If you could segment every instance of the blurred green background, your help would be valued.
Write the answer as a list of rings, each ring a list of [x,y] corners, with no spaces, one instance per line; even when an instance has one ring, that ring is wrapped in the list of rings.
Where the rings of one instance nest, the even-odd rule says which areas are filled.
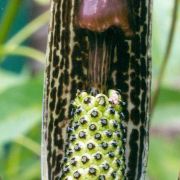
[[[0,179],[7,180],[40,180],[40,138],[42,111],[43,75],[44,71],[47,28],[49,15],[47,11],[49,7],[48,0],[36,0],[32,1],[24,0],[0,0]],[[172,47],[168,54],[168,61],[160,88],[160,93],[153,113],[151,122],[150,143],[148,166],[148,180],[177,180],[180,169],[180,51],[179,47],[180,43],[180,16],[179,9],[175,21],[175,29],[172,43]],[[153,71],[152,92],[156,91],[157,82],[169,41],[169,33],[173,26],[171,26],[173,17],[174,1],[154,0],[153,7],[153,37],[152,50],[153,62],[152,67]]]

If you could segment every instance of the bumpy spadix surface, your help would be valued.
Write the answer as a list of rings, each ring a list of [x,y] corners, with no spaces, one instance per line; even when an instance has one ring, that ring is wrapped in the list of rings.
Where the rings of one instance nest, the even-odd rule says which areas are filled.
[[[125,128],[122,122],[122,115],[121,98],[118,92],[110,89],[109,93],[109,97],[103,94],[98,94],[95,96],[90,95],[85,92],[81,92],[77,93],[77,96],[73,103],[74,108],[74,112],[73,117],[67,130],[68,136],[67,145],[65,151],[65,156],[62,171],[62,179],[73,180],[71,179],[102,180],[114,180],[112,179],[122,180],[124,176],[125,165],[124,158],[124,154]]]

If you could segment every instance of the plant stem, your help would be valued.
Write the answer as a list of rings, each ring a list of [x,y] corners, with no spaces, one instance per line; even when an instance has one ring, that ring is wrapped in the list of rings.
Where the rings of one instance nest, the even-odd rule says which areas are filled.
[[[44,53],[33,48],[24,46],[18,46],[17,48],[15,44],[15,46],[11,45],[12,46],[4,46],[0,48],[1,49],[0,53],[0,57],[2,57],[10,55],[22,56],[26,57],[31,58],[38,61],[39,62],[44,64],[45,55]]]
[[[153,97],[152,98],[151,111],[151,115],[153,115],[155,107],[156,107],[160,92],[160,88],[161,86],[162,80],[164,76],[165,71],[167,66],[171,51],[173,42],[174,34],[175,34],[175,30],[177,22],[178,3],[179,0],[174,0],[173,16],[172,19],[170,31],[168,39],[168,41],[164,57],[161,65],[159,74],[156,85]]]
[[[5,11],[0,23],[0,27],[1,31],[0,36],[0,44],[4,43],[4,42],[7,38],[7,36],[10,30],[11,25],[12,25],[14,20],[16,17],[16,15],[22,2],[22,0],[10,0],[8,4]]]
[[[33,20],[29,23],[16,34],[5,44],[9,45],[13,44],[17,46],[23,42],[28,38],[42,26],[46,24],[48,22],[49,18],[49,11],[46,11],[46,12],[42,14],[38,17]]]
[[[21,145],[26,148],[30,150],[39,156],[40,156],[40,145],[31,139],[25,136],[20,136],[20,137],[14,140],[15,143],[16,141],[16,143]]]

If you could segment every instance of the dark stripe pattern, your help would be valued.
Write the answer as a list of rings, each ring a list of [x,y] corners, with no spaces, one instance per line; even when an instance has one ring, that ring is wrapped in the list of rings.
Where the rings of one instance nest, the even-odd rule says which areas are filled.
[[[132,40],[123,40],[121,34],[117,35],[117,46],[115,51],[114,60],[111,66],[111,78],[109,81],[109,88],[114,88],[120,89],[127,104],[125,115],[127,123],[128,131],[126,147],[126,166],[127,164],[126,173],[127,179],[134,180],[145,179],[144,175],[146,170],[147,162],[148,141],[149,121],[149,112],[150,90],[151,68],[150,46],[151,36],[151,0],[134,0],[133,2],[132,0],[135,23],[135,35]]]
[[[78,29],[75,25],[75,14],[81,0],[54,0],[51,4],[51,20],[49,28],[49,38],[48,43],[46,68],[45,77],[44,104],[42,139],[42,180],[50,180],[59,179],[59,174],[62,162],[66,136],[65,129],[67,127],[70,116],[70,101],[75,98],[76,89],[85,89],[87,81],[88,44],[86,32],[82,29]],[[133,180],[145,179],[145,171],[147,163],[149,116],[150,85],[151,67],[150,46],[151,28],[150,24],[151,18],[150,9],[151,11],[151,0],[132,0],[135,23],[135,36],[130,40],[124,39],[121,33],[117,32],[116,37],[117,43],[114,53],[114,58],[110,68],[111,73],[108,82],[108,88],[120,89],[124,99],[127,103],[125,110],[125,116],[128,128],[126,147],[126,179]]]
[[[84,83],[86,80],[86,65],[88,55],[87,53],[88,45],[83,31],[74,27],[74,15],[77,7],[78,1],[66,0],[60,0],[52,2],[52,9],[50,26],[49,27],[49,37],[47,53],[47,64],[45,76],[44,110],[43,131],[43,145],[42,149],[43,157],[42,156],[43,170],[42,168],[43,179],[47,179],[51,180],[58,179],[61,166],[61,162],[63,158],[64,141],[65,137],[65,131],[70,115],[69,108],[71,100],[75,97],[75,93],[77,89],[83,89]]]

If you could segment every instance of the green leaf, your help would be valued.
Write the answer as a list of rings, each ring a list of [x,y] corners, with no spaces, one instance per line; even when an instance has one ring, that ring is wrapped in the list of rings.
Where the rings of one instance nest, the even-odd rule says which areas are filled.
[[[177,179],[179,171],[180,159],[180,155],[179,151],[180,147],[180,140],[179,138],[169,139],[165,139],[161,137],[151,137],[150,142],[149,158],[148,173],[150,177],[150,179],[159,180],[172,180]]]
[[[176,123],[179,121],[180,113],[179,106],[180,108],[180,91],[178,90],[167,88],[163,87],[165,88],[161,88],[160,95],[158,101],[157,106],[154,113],[152,121],[152,125],[155,125],[163,123],[164,124],[172,123]]]
[[[0,122],[0,133],[1,131],[0,142],[1,144],[17,138],[23,134],[29,131],[41,118],[41,110],[42,109],[33,107],[28,110],[24,110],[23,112],[16,114],[11,114],[9,118],[5,119],[3,119],[5,120]]]
[[[161,0],[155,0],[153,4],[153,23],[152,30],[153,28],[152,37],[152,44],[153,70],[153,75],[154,83],[156,80],[156,78],[159,71],[159,66],[162,61],[163,56],[164,56],[166,45],[167,45],[168,35],[171,23],[173,5],[174,1],[163,1],[163,4]],[[166,69],[165,75],[163,79],[163,84],[176,86],[179,84],[179,76],[180,62],[178,57],[180,57],[180,53],[179,48],[180,40],[179,36],[180,32],[180,23],[177,23],[176,32],[173,43],[172,50],[172,51],[169,58],[169,63]],[[177,21],[179,21],[179,19],[180,15],[179,14]]]
[[[0,94],[7,89],[13,86],[19,85],[23,83],[27,80],[27,76],[25,74],[19,75],[11,73],[7,73],[7,72],[1,70],[0,73],[1,80],[0,83],[1,81],[0,90]]]
[[[42,82],[43,84],[42,75],[41,77],[29,79],[19,85],[13,86],[12,86],[1,93],[0,94],[0,118],[1,116],[0,122],[7,118],[13,114],[13,117],[17,112],[17,114],[22,112],[32,107],[33,108],[41,108],[42,106],[42,99],[43,87]]]
[[[19,180],[23,180],[27,179],[28,180],[28,179],[32,180],[36,180],[40,179],[40,160],[35,161],[31,166],[26,167],[26,168],[21,174],[20,173],[16,179]]]
[[[159,99],[158,101],[158,105],[161,106],[161,105],[163,106],[173,104],[179,104],[180,102],[180,91],[178,89],[174,89],[166,87],[162,87],[160,93]]]
[[[40,179],[40,158],[29,150],[23,148],[23,147],[13,143],[9,143],[8,145],[4,146],[4,151],[7,153],[5,153],[3,158],[0,157],[1,162],[0,167],[0,171],[3,170],[3,173],[0,172],[1,175],[2,175],[3,179],[11,180],[13,176],[13,180],[26,180],[24,179],[31,180],[35,180]],[[2,168],[1,166],[2,164]]]
[[[16,14],[17,14],[19,8],[20,8],[22,1],[23,0],[12,0],[14,1],[9,1],[7,6],[5,10],[5,13],[3,13],[3,16],[0,22],[1,31],[0,36],[0,44],[4,43],[4,42],[6,39],[14,20],[16,18]]]
[[[1,116],[0,123],[0,130],[1,134],[0,139],[0,143],[4,143],[8,141],[12,140],[29,131],[35,124],[41,120],[42,112],[42,79],[43,78],[40,77],[36,78],[30,79],[26,81],[25,82],[15,86],[12,86],[1,93],[0,94],[0,118]]]
[[[3,170],[3,177],[1,178],[5,179],[10,179],[10,175],[12,178],[17,171],[18,173],[19,166],[21,162],[20,161],[21,157],[21,153],[20,148],[16,147],[14,147],[13,146],[12,151],[9,152],[9,148],[8,146],[3,148],[5,149],[6,147],[6,152],[7,151],[5,155],[1,161],[3,164],[2,168]],[[13,152],[13,153],[10,152],[14,151]],[[9,175],[9,178],[8,177]]]

